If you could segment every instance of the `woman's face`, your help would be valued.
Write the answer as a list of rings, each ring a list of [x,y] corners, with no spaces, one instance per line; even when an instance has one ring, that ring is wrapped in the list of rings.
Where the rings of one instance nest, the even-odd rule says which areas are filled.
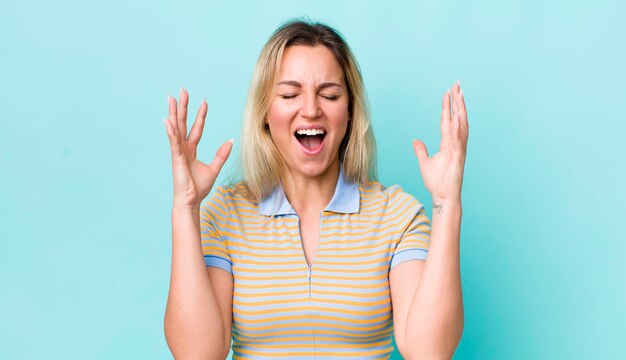
[[[346,133],[349,117],[349,99],[342,69],[332,53],[324,46],[312,46],[297,45],[286,48],[284,52],[278,80],[266,119],[273,140],[286,163],[289,171],[292,175],[298,174],[308,177],[315,177],[324,174],[331,164],[338,161],[338,149]]]

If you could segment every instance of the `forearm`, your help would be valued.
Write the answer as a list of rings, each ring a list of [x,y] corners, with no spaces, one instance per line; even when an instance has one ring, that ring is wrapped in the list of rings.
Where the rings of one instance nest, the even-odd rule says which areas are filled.
[[[426,358],[451,358],[460,340],[463,329],[464,317],[462,293],[460,274],[460,228],[462,213],[461,201],[433,199],[434,203],[432,218],[431,241],[428,256],[423,269],[422,275],[409,309],[406,331],[406,342],[411,358],[419,358],[426,353]]]
[[[201,243],[199,209],[194,207],[188,208],[174,207],[172,211],[172,263],[170,285],[165,317],[165,336],[171,351],[176,359],[224,359],[225,332],[216,296],[213,291],[203,258]]]

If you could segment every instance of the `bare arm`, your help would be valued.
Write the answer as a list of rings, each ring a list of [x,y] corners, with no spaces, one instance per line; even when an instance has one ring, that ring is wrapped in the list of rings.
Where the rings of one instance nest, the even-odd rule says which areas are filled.
[[[461,338],[464,322],[464,314],[460,273],[460,231],[462,211],[461,202],[461,191],[468,135],[468,125],[464,97],[458,81],[449,92],[444,95],[442,104],[441,127],[442,136],[440,152],[429,158],[422,141],[414,140],[414,146],[424,181],[433,198],[431,244],[426,261],[411,261],[400,264],[392,269],[389,280],[393,305],[396,340],[400,351],[406,359],[451,359]],[[451,108],[455,110],[451,116]]]
[[[233,279],[231,275],[224,270],[205,266],[201,247],[198,209],[174,207],[172,213],[173,238],[172,243],[172,262],[170,286],[165,318],[165,335],[171,351],[176,359],[225,359],[229,353],[231,335]]]
[[[461,218],[461,202],[446,202],[435,200],[431,237],[431,245],[426,261],[409,261],[398,265],[390,272],[390,283],[393,299],[396,340],[399,349],[405,359],[450,359],[459,343],[462,334],[464,318],[459,261],[459,233]]]
[[[202,132],[207,111],[207,104],[203,100],[193,126],[188,136],[186,120],[187,115],[188,93],[181,88],[180,107],[177,108],[176,100],[168,95],[169,118],[164,120],[171,148],[174,191],[174,202],[172,212],[172,261],[170,287],[164,321],[165,338],[175,359],[225,359],[229,353],[231,333],[233,280],[230,274],[220,269],[206,268],[203,257],[200,232],[200,203],[207,196],[232,148],[232,142],[227,142],[221,145],[213,161],[207,165],[196,159],[196,151]]]

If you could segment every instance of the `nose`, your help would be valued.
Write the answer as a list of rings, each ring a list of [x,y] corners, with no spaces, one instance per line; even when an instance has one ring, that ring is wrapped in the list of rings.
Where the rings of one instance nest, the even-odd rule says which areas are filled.
[[[319,101],[316,94],[308,94],[303,97],[303,103],[300,112],[302,117],[309,119],[315,119],[321,116],[321,109],[319,105]]]

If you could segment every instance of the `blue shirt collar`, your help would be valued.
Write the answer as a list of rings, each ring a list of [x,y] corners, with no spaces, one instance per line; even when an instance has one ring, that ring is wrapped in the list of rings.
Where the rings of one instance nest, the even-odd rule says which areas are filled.
[[[360,196],[359,187],[357,183],[348,180],[345,176],[341,164],[340,171],[335,191],[331,200],[324,211],[339,213],[358,213],[360,205]],[[289,215],[297,215],[295,211],[287,199],[281,184],[279,184],[270,195],[263,199],[259,204],[259,213],[266,216]]]

